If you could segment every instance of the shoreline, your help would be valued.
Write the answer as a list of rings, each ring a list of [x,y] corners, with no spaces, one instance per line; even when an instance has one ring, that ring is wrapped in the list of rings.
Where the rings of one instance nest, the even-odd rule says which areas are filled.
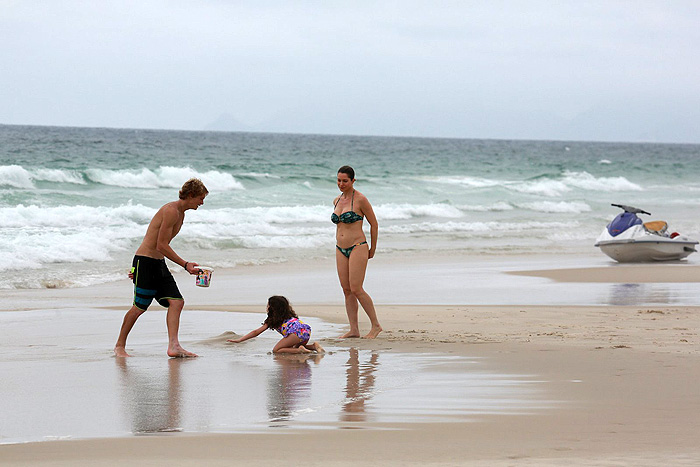
[[[376,308],[385,331],[375,340],[326,338],[322,341],[342,349],[354,346],[367,351],[467,356],[484,360],[503,372],[530,376],[546,386],[546,399],[562,402],[552,409],[520,415],[487,414],[446,423],[330,423],[322,429],[312,427],[260,433],[177,433],[119,438],[70,440],[0,445],[0,461],[7,466],[34,465],[112,465],[117,461],[139,466],[167,463],[175,466],[248,464],[277,465],[286,458],[283,450],[270,449],[273,436],[307,449],[312,462],[340,466],[370,463],[380,465],[474,465],[479,466],[534,465],[697,465],[700,460],[700,392],[696,387],[700,377],[700,306],[654,305],[456,304],[378,304]],[[130,294],[128,281],[93,288],[19,292],[14,296],[26,299],[22,309],[48,309],[47,302],[70,309],[86,304],[113,311],[120,318]],[[235,303],[229,284],[236,283],[247,271],[215,275],[210,290],[196,288],[175,277],[188,300],[183,319],[188,326],[187,309],[262,314],[265,302]],[[294,269],[308,282],[328,272],[311,263],[309,269],[277,265],[257,271],[250,280],[262,291]],[[344,308],[337,298],[330,304],[292,300],[298,314],[337,324],[345,324]],[[579,268],[572,278],[566,268],[553,267],[547,274],[563,279],[595,280],[601,272],[594,268]],[[610,267],[620,280],[644,279],[644,267]],[[353,445],[372,453],[372,459],[339,457]],[[668,268],[686,271],[699,269],[693,265],[653,265],[667,279],[672,273]],[[497,271],[507,281],[519,272],[533,273],[522,266],[517,272]],[[291,291],[303,286],[303,281],[292,280],[286,285]],[[368,329],[367,318],[360,309],[361,331]],[[526,277],[552,285],[553,277]],[[429,289],[429,297],[441,295],[440,287]],[[504,262],[499,259],[479,268],[483,270]],[[374,289],[378,282],[376,277],[367,283]],[[94,296],[101,296],[102,303],[94,304]],[[0,309],[13,309],[7,302]],[[451,272],[450,261],[443,268]]]

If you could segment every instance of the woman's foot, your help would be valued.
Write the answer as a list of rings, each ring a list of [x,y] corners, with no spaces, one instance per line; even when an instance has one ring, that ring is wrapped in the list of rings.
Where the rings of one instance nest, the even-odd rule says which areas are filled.
[[[358,338],[360,337],[360,333],[359,330],[355,331],[351,330],[339,337],[342,338]]]
[[[125,347],[117,346],[115,346],[114,351],[115,356],[118,357],[130,357],[130,355],[126,352]]]
[[[372,326],[372,327],[369,333],[362,338],[369,339],[373,339],[377,337],[383,330],[381,326],[377,325],[378,326]]]

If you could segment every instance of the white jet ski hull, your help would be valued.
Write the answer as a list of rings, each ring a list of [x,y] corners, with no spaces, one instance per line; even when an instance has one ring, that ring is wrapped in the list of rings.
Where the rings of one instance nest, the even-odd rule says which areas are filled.
[[[602,252],[611,258],[619,262],[643,262],[680,260],[685,258],[696,251],[694,243],[683,243],[679,242],[673,244],[666,242],[639,241],[641,242],[630,242],[626,243],[614,242],[603,244],[598,244]]]
[[[698,242],[687,237],[680,235],[673,238],[645,231],[642,225],[637,225],[613,238],[605,228],[594,245],[611,258],[619,262],[644,262],[681,260],[693,253]]]

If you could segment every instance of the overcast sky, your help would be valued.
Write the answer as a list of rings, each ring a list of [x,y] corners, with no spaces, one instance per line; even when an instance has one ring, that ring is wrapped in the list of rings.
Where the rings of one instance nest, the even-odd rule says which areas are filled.
[[[700,142],[700,1],[676,1],[383,1],[85,0],[0,0],[0,123],[44,125],[174,129],[221,129],[280,132],[521,139],[557,139],[618,141]]]

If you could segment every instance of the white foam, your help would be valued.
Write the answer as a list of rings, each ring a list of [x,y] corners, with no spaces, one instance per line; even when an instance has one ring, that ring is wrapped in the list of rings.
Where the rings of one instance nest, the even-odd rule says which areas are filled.
[[[268,173],[244,172],[246,173],[241,173],[240,176],[244,177],[259,178],[280,179],[282,177]]]
[[[459,209],[464,211],[483,212],[497,212],[510,211],[514,209],[513,205],[507,202],[502,201],[489,205],[460,205]]]
[[[606,164],[611,164],[613,163],[609,160],[605,159],[602,159],[598,161],[599,164],[603,164],[608,165]]]
[[[240,243],[246,248],[271,248],[275,249],[296,248],[302,248],[306,249],[313,248],[317,248],[329,245],[329,238],[321,236],[273,236],[255,235],[242,238]]]
[[[7,186],[17,188],[30,189],[34,187],[31,175],[27,170],[18,165],[11,165],[7,166],[0,166],[0,186]]]
[[[518,192],[530,194],[541,195],[552,197],[557,197],[572,190],[567,184],[559,180],[544,179],[540,180],[520,182],[511,184],[509,187]]]
[[[209,224],[247,224],[251,225],[260,224],[272,225],[277,224],[301,224],[311,222],[329,222],[331,212],[328,206],[316,205],[312,206],[283,206],[239,208],[202,209],[191,215],[187,222],[192,220]]]
[[[457,208],[451,205],[434,203],[434,204],[417,205],[407,204],[383,204],[374,208],[376,215],[381,218],[387,220],[393,220],[408,219],[420,217],[460,218],[464,214]]]
[[[106,185],[131,188],[180,188],[185,181],[192,177],[201,179],[210,191],[228,191],[245,189],[243,185],[234,178],[231,174],[215,171],[199,172],[189,167],[181,168],[177,167],[163,166],[154,170],[144,168],[139,171],[129,170],[86,169],[86,176],[93,182]]]
[[[75,206],[40,207],[35,205],[10,207],[0,208],[0,225],[6,228],[27,228],[50,227],[59,228],[68,227],[75,229],[94,227],[102,228],[113,225],[122,226],[148,223],[157,210],[145,206],[128,204],[112,208],[107,207]]]
[[[603,177],[597,178],[587,172],[570,172],[565,172],[563,182],[571,186],[582,189],[592,191],[643,191],[642,187],[628,180],[624,177]]]
[[[517,207],[539,212],[550,213],[577,213],[590,212],[591,210],[590,206],[584,202],[576,201],[570,202],[560,201],[562,202],[544,201],[539,202],[523,203],[517,205]]]
[[[81,173],[76,171],[53,169],[37,169],[31,172],[31,177],[35,180],[46,181],[60,183],[64,183],[84,185],[87,184]]]
[[[509,182],[488,179],[479,177],[463,176],[444,176],[440,177],[435,177],[427,178],[428,181],[439,183],[454,185],[462,185],[477,188],[492,187],[506,184]]]
[[[525,222],[461,222],[450,221],[446,222],[425,222],[412,224],[394,225],[382,229],[386,232],[391,233],[428,233],[432,232],[455,233],[463,232],[468,233],[484,233],[488,236],[501,236],[505,234],[517,233],[538,230],[545,230],[567,228],[571,228],[577,226],[576,222],[572,223],[556,222],[539,222],[535,221]]]

